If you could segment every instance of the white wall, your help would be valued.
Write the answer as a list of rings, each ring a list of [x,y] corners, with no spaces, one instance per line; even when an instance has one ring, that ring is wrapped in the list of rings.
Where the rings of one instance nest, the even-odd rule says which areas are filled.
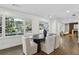
[[[33,35],[38,34],[39,34],[39,18],[37,18],[33,17],[32,20],[33,18],[32,23],[32,31]]]
[[[62,27],[61,28],[62,24],[62,23],[56,20],[50,20],[49,25],[49,33],[55,33],[53,34],[59,33],[63,30],[61,29]]]
[[[0,51],[2,49],[9,48],[14,46],[21,45],[21,40],[22,36],[12,36],[10,37],[0,38]]]
[[[69,24],[64,24],[65,26],[65,33],[69,33]]]
[[[49,33],[53,33],[56,34],[56,20],[50,20],[49,23]]]

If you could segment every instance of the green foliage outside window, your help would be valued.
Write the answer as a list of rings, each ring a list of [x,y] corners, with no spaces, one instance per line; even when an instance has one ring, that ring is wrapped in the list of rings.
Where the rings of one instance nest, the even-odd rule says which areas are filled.
[[[6,17],[6,28],[5,29],[6,33],[11,33],[16,31],[15,27],[14,18],[10,17]]]
[[[28,21],[26,21],[26,31],[29,32],[27,31],[32,31],[32,21],[30,20]]]

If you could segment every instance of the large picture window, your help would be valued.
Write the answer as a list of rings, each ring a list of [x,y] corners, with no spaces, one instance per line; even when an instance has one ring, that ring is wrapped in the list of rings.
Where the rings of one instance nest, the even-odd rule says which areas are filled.
[[[49,26],[47,22],[40,21],[39,24],[39,29],[40,33],[43,33],[43,30],[46,29],[48,31],[49,30]]]
[[[2,17],[0,17],[0,38],[2,35]]]
[[[23,33],[23,20],[16,18],[10,17],[6,17],[5,20],[5,33],[6,31],[5,35],[8,36],[18,35],[22,35]]]

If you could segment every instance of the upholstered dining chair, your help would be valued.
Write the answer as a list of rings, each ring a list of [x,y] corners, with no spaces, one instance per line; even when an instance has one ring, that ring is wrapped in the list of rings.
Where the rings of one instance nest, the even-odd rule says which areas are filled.
[[[41,50],[47,54],[49,54],[54,51],[55,45],[55,35],[47,35],[45,42],[42,42],[41,45]]]
[[[33,42],[33,41],[32,37],[22,37],[22,40],[23,52],[25,55],[31,55],[37,53],[37,44]]]

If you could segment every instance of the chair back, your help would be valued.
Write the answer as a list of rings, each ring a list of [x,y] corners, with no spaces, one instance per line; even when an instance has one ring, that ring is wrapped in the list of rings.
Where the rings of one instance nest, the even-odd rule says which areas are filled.
[[[23,51],[24,54],[28,54],[30,51],[30,38],[24,37],[22,39]]]
[[[48,35],[46,38],[45,45],[46,43],[47,49],[49,53],[53,51],[55,46],[55,37],[57,36],[53,35]]]

